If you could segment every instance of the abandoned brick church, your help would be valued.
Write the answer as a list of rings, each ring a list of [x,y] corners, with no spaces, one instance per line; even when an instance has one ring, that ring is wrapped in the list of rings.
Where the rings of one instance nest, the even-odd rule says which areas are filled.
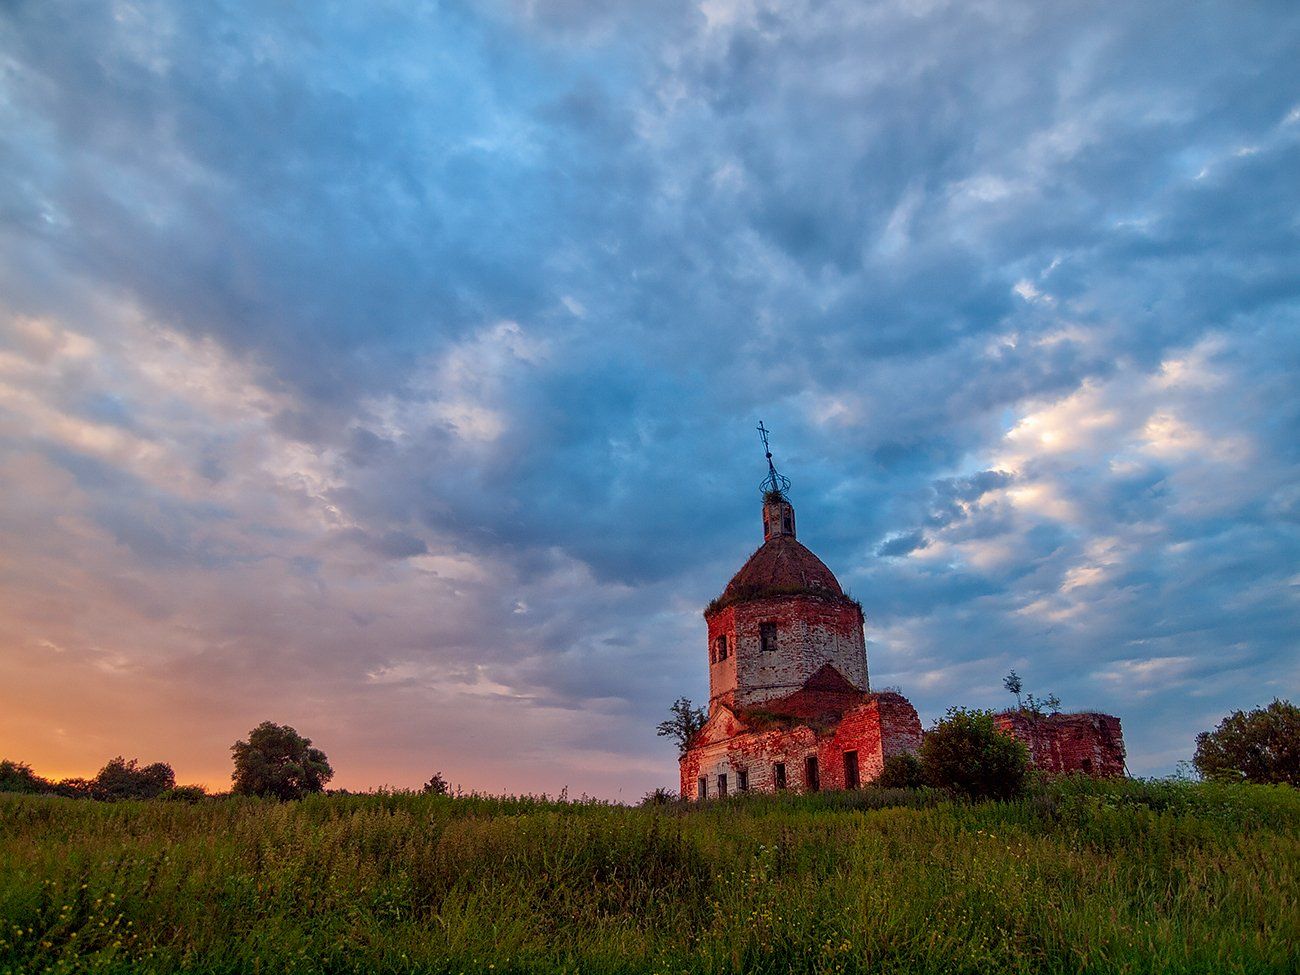
[[[788,498],[789,482],[775,471],[768,452],[769,474],[763,485],[763,543],[704,612],[708,636],[710,694],[707,720],[680,761],[682,797],[700,800],[750,790],[854,788],[878,778],[886,757],[920,748],[923,732],[917,711],[901,693],[870,691],[863,606],[845,594],[832,571],[796,537],[795,512]],[[1036,715],[1013,711],[997,716],[1000,728],[1027,743],[1033,765],[1052,774],[1123,775],[1124,747],[1118,717],[1096,713]]]

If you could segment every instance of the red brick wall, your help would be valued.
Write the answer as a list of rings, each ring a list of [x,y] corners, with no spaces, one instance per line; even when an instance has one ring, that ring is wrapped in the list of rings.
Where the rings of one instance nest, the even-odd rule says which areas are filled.
[[[710,798],[716,797],[718,773],[727,773],[732,793],[737,789],[737,771],[744,769],[749,773],[749,789],[760,791],[775,790],[774,763],[785,762],[787,770],[787,785],[795,789],[802,786],[804,756],[816,753],[816,736],[810,728],[802,726],[796,728],[742,734],[732,739],[692,749],[682,761],[682,796],[697,799],[697,779],[702,773],[708,777]]]
[[[785,763],[788,788],[805,789],[805,759],[811,754],[817,756],[821,789],[844,789],[844,751],[857,750],[860,781],[863,785],[879,776],[885,756],[919,748],[921,736],[921,723],[914,708],[900,695],[890,693],[868,696],[861,705],[850,709],[836,726],[819,735],[811,727],[804,725],[767,731],[746,731],[725,711],[719,712],[711,729],[715,739],[690,750],[681,762],[681,796],[691,799],[698,798],[697,783],[701,773],[708,778],[708,797],[716,798],[718,773],[726,773],[731,794],[737,790],[737,772],[742,769],[748,772],[750,790],[774,791],[774,764]]]
[[[920,719],[910,702],[898,694],[886,693],[872,696],[866,703],[847,712],[830,737],[818,741],[820,781],[822,789],[841,789],[846,787],[844,753],[850,750],[857,750],[860,785],[877,779],[882,771],[884,758],[890,755],[916,751],[920,745],[922,731]]]
[[[706,647],[706,660],[710,661],[709,666],[710,688],[710,712],[718,704],[734,705],[737,669],[735,605],[718,611],[708,619],[708,633]],[[726,635],[731,649],[727,658],[719,662],[713,662],[713,646],[718,635]]]
[[[1034,767],[1051,774],[1085,773],[1101,777],[1125,775],[1125,750],[1119,717],[1098,713],[1056,714],[1038,717],[1024,712],[1010,711],[998,715],[996,719],[998,726],[1026,744]]]
[[[864,691],[869,687],[862,616],[857,606],[845,600],[800,596],[780,596],[739,603],[716,612],[708,618],[708,648],[712,648],[718,635],[725,634],[733,651],[725,661],[710,664],[710,701],[744,708],[797,691],[823,664],[830,663],[853,685]],[[768,622],[776,624],[778,650],[765,652],[761,649],[759,624]]]

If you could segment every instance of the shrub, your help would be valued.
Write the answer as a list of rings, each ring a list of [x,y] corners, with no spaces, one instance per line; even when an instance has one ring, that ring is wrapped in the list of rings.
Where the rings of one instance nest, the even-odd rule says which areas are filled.
[[[440,771],[436,771],[432,776],[424,785],[421,791],[425,794],[440,796],[446,796],[449,792],[449,786],[446,780]]]
[[[876,784],[883,788],[918,788],[926,783],[921,761],[915,753],[904,753],[887,756],[884,760],[882,771]]]
[[[671,805],[679,801],[679,797],[677,793],[669,789],[663,787],[659,787],[647,793],[642,797],[640,804],[643,807]]]
[[[170,765],[160,762],[141,767],[136,759],[126,760],[119,755],[108,762],[90,784],[90,794],[95,798],[108,801],[132,799],[152,799],[175,786],[175,777]]]
[[[173,787],[162,792],[155,798],[164,801],[183,802],[189,804],[195,804],[207,797],[206,789],[199,785],[185,785]]]
[[[57,795],[70,798],[92,798],[94,781],[81,777],[71,777],[60,780],[52,785],[52,792]]]
[[[0,762],[0,792],[8,792],[34,794],[49,792],[52,788],[51,784],[36,774],[28,764],[5,759]]]
[[[1028,766],[1028,754],[1024,744],[998,729],[991,711],[950,708],[945,716],[925,736],[919,753],[925,779],[929,784],[972,799],[1012,799],[1024,791]]]
[[[1248,712],[1236,711],[1225,717],[1213,731],[1200,733],[1196,739],[1196,751],[1193,762],[1198,772],[1210,781],[1300,785],[1300,708],[1289,702],[1275,699],[1269,706]]]

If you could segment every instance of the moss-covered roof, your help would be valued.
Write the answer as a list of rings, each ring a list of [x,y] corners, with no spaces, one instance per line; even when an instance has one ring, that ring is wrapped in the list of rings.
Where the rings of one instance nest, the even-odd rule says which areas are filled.
[[[803,595],[834,599],[846,598],[834,574],[816,555],[790,535],[774,535],[755,551],[727,585],[722,594],[710,603],[704,614],[709,615],[727,606],[758,599],[782,596]]]

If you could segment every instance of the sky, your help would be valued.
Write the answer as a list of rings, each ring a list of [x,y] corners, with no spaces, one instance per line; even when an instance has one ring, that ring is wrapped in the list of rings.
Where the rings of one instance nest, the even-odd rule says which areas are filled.
[[[872,686],[901,688],[928,724],[951,706],[1007,707],[1002,677],[1014,667],[1030,692],[1121,716],[1133,774],[1169,775],[1225,713],[1300,695],[1300,9],[1293,3],[656,0],[314,3],[0,2],[0,753],[54,777],[92,774],[114,755],[172,763],[179,781],[228,788],[231,744],[264,719],[292,725],[328,753],[340,788],[417,787],[437,770],[466,790],[587,794],[626,801],[677,782],[675,746],[654,734],[673,699],[708,695],[703,608],[760,542],[761,418],[798,513],[800,536],[865,606]]]

